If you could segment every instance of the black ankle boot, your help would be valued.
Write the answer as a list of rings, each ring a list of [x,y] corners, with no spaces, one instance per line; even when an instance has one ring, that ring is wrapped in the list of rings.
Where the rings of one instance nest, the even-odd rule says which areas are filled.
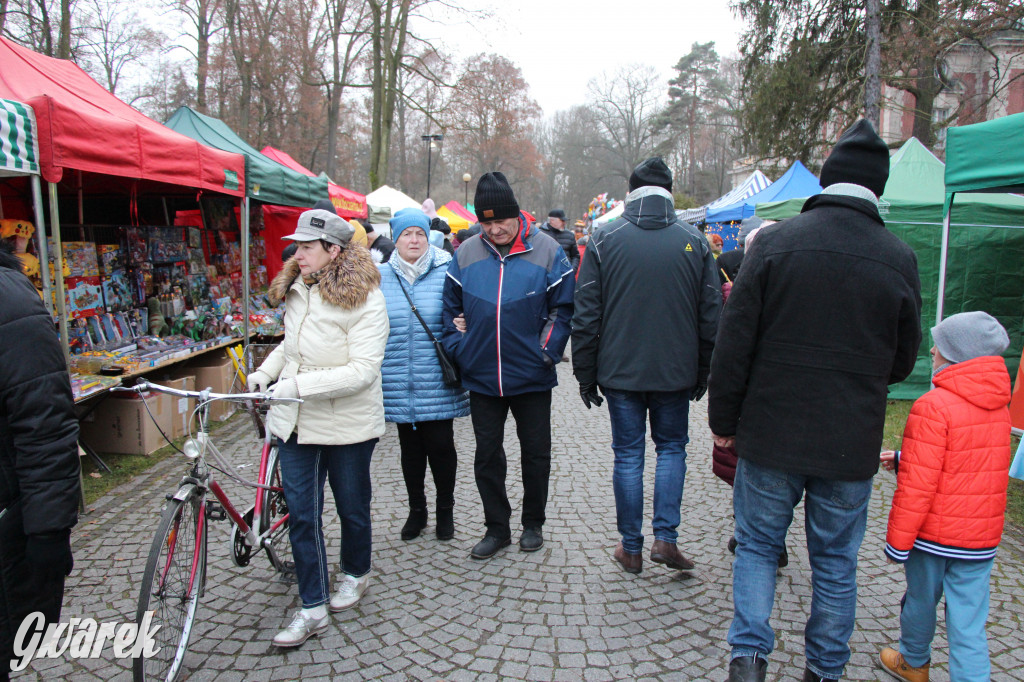
[[[401,540],[408,541],[418,537],[421,531],[426,527],[428,516],[426,508],[415,508],[411,509],[407,520],[401,531]]]
[[[828,678],[820,676],[815,673],[806,667],[804,673],[802,680],[802,682],[835,682],[834,678]]]
[[[450,540],[454,537],[455,531],[453,516],[453,507],[441,508],[439,507],[436,512],[436,536],[438,540],[446,541]]]
[[[767,660],[760,655],[753,656],[743,656],[734,658],[730,661],[728,682],[764,682],[766,678]]]

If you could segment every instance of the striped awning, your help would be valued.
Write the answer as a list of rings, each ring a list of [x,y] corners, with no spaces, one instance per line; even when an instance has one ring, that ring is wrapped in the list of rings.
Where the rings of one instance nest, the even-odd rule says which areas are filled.
[[[0,175],[12,175],[39,174],[39,154],[36,139],[36,122],[34,112],[29,106],[12,100],[0,99]]]
[[[696,208],[677,211],[677,216],[684,221],[693,224],[705,222],[707,211],[723,206],[727,206],[753,195],[769,186],[772,182],[760,170],[756,170],[739,185],[724,195],[704,206]]]

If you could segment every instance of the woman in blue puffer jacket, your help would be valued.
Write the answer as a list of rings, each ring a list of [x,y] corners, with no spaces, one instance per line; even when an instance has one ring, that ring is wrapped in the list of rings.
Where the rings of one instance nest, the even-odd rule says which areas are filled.
[[[400,443],[402,471],[409,497],[410,514],[400,534],[403,540],[415,539],[426,526],[428,517],[424,483],[426,468],[429,463],[436,489],[436,537],[442,541],[454,537],[453,513],[457,458],[454,441],[453,418],[469,415],[468,393],[461,387],[452,388],[444,384],[435,349],[428,335],[412,310],[407,293],[436,339],[441,335],[442,293],[451,255],[428,243],[430,219],[419,209],[403,209],[395,214],[390,223],[397,256],[379,266],[390,326],[382,370],[385,416],[386,420],[397,424]]]

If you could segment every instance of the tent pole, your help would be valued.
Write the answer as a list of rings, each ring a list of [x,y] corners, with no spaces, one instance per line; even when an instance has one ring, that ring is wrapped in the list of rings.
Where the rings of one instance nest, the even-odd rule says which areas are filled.
[[[948,246],[952,207],[954,196],[951,199],[949,208],[944,215],[941,242],[939,269],[939,277],[937,294],[936,315],[936,325],[943,320],[943,310],[944,294],[946,281],[946,268],[948,252]]]
[[[60,228],[57,188],[56,183],[48,182],[51,230],[54,241],[54,278],[56,286],[56,299],[57,319],[60,337],[66,362],[70,367],[70,355],[67,322],[66,297],[63,274],[63,267],[62,244]]]
[[[249,211],[250,207],[250,199],[247,195],[242,198],[242,227],[241,231],[242,283],[243,301],[242,305],[243,315],[243,347],[247,347],[249,343],[249,327],[250,307],[249,303],[250,293],[250,257],[249,253],[250,227]]]
[[[43,302],[51,317],[54,313],[54,305],[53,286],[50,274],[47,235],[43,205],[40,179],[38,175],[32,175],[31,182],[37,241],[37,252],[40,262],[40,274],[43,290]]]

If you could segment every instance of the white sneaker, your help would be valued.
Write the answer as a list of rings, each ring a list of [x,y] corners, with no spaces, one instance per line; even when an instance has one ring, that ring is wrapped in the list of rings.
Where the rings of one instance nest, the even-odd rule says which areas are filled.
[[[343,573],[337,593],[331,598],[329,608],[331,612],[339,612],[350,608],[356,605],[368,588],[369,578],[369,572],[361,577],[357,578]]]
[[[288,626],[274,637],[273,644],[279,647],[296,647],[305,642],[309,637],[325,632],[329,624],[329,614],[319,619],[306,617],[300,610]]]

